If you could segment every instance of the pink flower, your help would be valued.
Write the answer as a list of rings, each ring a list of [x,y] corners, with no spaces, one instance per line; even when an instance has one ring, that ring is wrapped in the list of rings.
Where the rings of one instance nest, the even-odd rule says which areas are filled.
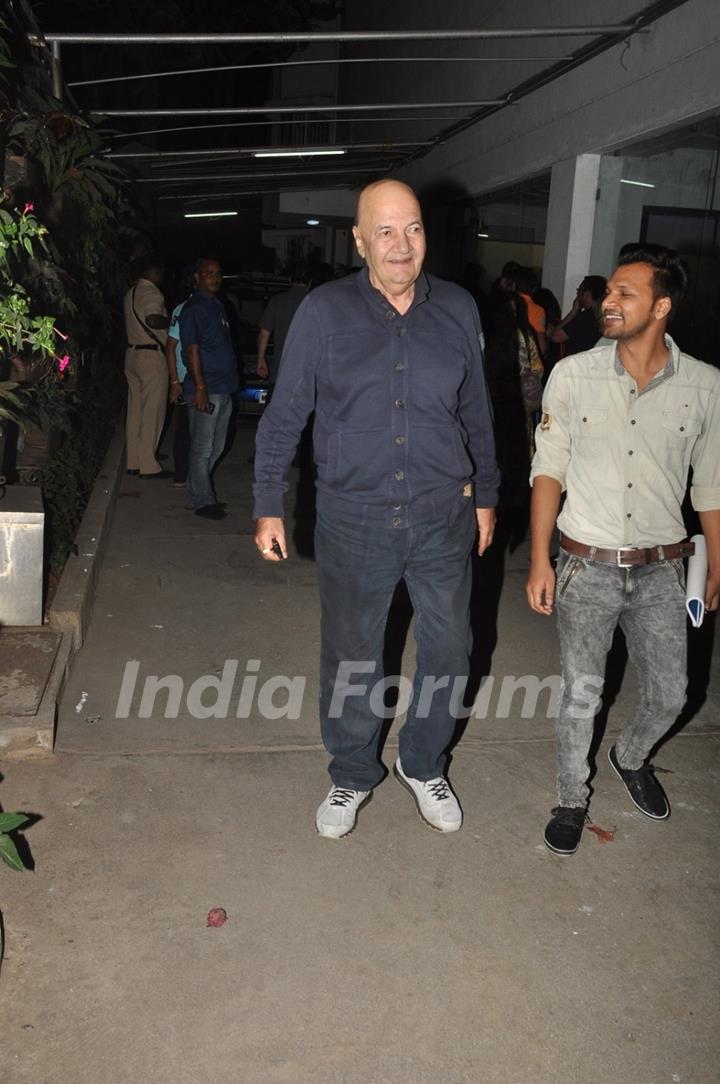
[[[27,202],[24,207],[23,216],[27,215],[29,213],[34,211],[34,204],[31,202]]]
[[[69,337],[69,336],[63,333],[56,327],[53,328],[55,332],[63,341],[67,341]]]
[[[60,373],[63,373],[70,364],[70,358],[68,355],[64,355],[64,356],[58,359],[58,369]]]

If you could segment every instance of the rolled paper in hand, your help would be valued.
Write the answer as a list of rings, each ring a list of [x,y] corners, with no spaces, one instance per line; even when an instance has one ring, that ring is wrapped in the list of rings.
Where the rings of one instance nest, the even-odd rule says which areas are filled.
[[[700,627],[703,621],[705,610],[705,595],[707,583],[708,566],[706,542],[703,534],[696,534],[691,539],[695,546],[694,554],[689,558],[686,583],[686,606],[691,623],[696,628]]]

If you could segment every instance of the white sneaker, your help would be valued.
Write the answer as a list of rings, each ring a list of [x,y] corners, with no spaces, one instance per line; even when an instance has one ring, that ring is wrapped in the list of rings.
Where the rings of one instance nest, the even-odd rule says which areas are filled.
[[[394,773],[399,782],[413,794],[421,818],[431,827],[443,833],[449,833],[459,830],[462,824],[463,815],[458,801],[445,778],[441,776],[427,781],[422,781],[408,777],[403,772],[399,757],[394,766]]]
[[[331,838],[341,838],[349,834],[355,826],[359,808],[368,798],[371,793],[333,786],[325,799],[318,808],[316,816],[316,828],[320,835]]]

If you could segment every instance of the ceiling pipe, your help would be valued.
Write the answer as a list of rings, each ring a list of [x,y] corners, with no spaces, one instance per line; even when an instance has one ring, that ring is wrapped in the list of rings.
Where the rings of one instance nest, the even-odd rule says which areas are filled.
[[[229,122],[211,125],[202,125],[180,126],[158,129],[123,132],[115,132],[110,135],[110,139],[128,141],[141,136],[200,130],[207,131],[212,129],[244,127],[265,127],[288,124],[286,120],[259,120],[251,121]],[[414,123],[455,119],[463,119],[467,114],[448,114],[441,116],[392,117],[393,125],[402,122],[410,122]],[[338,121],[334,118],[318,118],[312,123],[317,124],[334,124],[338,123],[355,124],[371,124],[388,123],[385,117],[367,117],[365,118],[353,118],[347,121]]]
[[[229,65],[155,72],[70,82],[68,87],[92,86],[104,84],[159,78],[231,71],[283,68],[308,66],[373,63],[447,63],[470,62],[474,63],[539,62],[553,62],[570,59],[567,55],[557,56],[546,56],[454,57],[376,57],[319,59],[292,61],[284,61],[234,65]]]
[[[472,109],[482,107],[509,105],[507,97],[482,101],[456,101],[452,102],[392,103],[349,105],[307,105],[244,107],[228,107],[132,110],[104,110],[96,109],[88,111],[94,116],[115,117],[159,116],[196,116],[317,113],[355,112],[364,111],[385,111],[401,109],[464,108]]]
[[[590,37],[609,34],[646,32],[644,28],[637,28],[635,22],[616,24],[580,26],[563,26],[503,29],[411,30],[399,31],[361,31],[183,34],[46,33],[41,36],[29,33],[28,38],[34,46],[47,43],[70,44],[104,44],[127,45],[152,44],[177,44],[189,46],[200,44],[229,44],[347,42],[523,39],[561,37]]]

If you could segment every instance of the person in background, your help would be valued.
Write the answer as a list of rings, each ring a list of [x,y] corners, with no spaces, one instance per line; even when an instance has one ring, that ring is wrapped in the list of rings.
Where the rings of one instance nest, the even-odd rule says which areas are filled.
[[[188,403],[190,435],[191,439],[186,494],[186,507],[200,517],[216,520],[225,519],[225,508],[217,500],[211,478],[214,466],[224,450],[232,407],[232,396],[239,388],[238,364],[233,347],[225,308],[218,296],[222,283],[221,267],[217,260],[205,257],[197,260],[194,278],[197,288],[180,312],[179,329],[187,371],[183,384],[183,395]]]
[[[147,255],[134,264],[136,280],[125,296],[123,305],[127,345],[125,357],[125,371],[128,387],[126,430],[127,473],[145,479],[160,479],[169,477],[171,472],[162,469],[156,455],[165,420],[168,391],[168,376],[164,353],[169,320],[161,288],[164,271],[161,261]]]
[[[563,347],[563,356],[567,357],[590,349],[596,345],[601,336],[600,323],[601,316],[600,305],[605,295],[607,281],[603,276],[587,275],[577,288],[576,296],[570,311],[552,330],[549,337],[552,342]]]
[[[537,348],[529,329],[524,302],[517,294],[509,294],[506,303],[498,309],[486,339],[485,360],[488,385],[493,408],[496,454],[501,477],[498,507],[499,522],[506,527],[509,521],[526,526],[528,521],[530,492],[528,477],[531,458],[531,445],[528,433],[534,411],[539,408],[542,394],[539,374],[537,378],[536,398],[534,403],[528,401],[528,392],[532,390],[521,380],[521,355],[527,378],[530,343],[537,356]]]
[[[309,287],[309,276],[307,268],[304,264],[298,263],[290,266],[289,270],[290,286],[288,290],[274,295],[270,300],[261,318],[257,344],[257,375],[262,379],[269,379],[273,384],[277,379],[284,345],[292,320],[300,305],[307,295]],[[273,354],[271,360],[267,360],[266,353],[271,337],[273,342]]]
[[[543,383],[547,383],[551,370],[561,357],[561,347],[552,340],[551,331],[560,323],[562,314],[559,303],[553,292],[548,288],[540,286],[534,291],[533,300],[542,307],[545,313],[546,325],[547,348],[543,361],[544,370]]]
[[[546,320],[545,312],[541,305],[537,304],[533,298],[534,291],[538,288],[538,277],[532,269],[527,267],[519,267],[515,275],[515,289],[525,303],[530,326],[536,338],[541,357],[544,357],[547,351]]]

